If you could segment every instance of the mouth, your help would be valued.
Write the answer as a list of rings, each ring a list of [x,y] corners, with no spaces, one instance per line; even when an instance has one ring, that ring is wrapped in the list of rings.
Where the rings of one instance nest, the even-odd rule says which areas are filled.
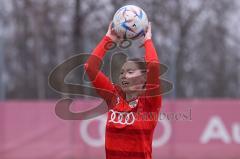
[[[122,86],[127,86],[129,83],[130,82],[124,81],[121,82]]]

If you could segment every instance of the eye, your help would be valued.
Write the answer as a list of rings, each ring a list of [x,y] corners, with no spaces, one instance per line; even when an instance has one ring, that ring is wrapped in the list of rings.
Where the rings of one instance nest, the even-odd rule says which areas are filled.
[[[135,73],[132,71],[128,71],[129,74]]]

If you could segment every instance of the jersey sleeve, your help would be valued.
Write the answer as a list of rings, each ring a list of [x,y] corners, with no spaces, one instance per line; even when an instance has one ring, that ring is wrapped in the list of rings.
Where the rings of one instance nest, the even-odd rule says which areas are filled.
[[[107,50],[105,46],[110,42],[111,42],[111,39],[107,36],[105,36],[100,42],[89,57],[84,65],[84,68],[91,82],[99,96],[104,99],[107,103],[110,102],[114,94],[114,90],[115,90],[114,86],[109,79],[100,69],[102,62],[104,56]]]
[[[162,98],[160,94],[160,84],[159,80],[160,70],[160,62],[157,55],[155,48],[151,39],[147,40],[146,40],[144,44],[145,50],[145,59],[147,67],[147,71],[146,90],[145,95],[148,105],[147,106],[151,107],[151,110],[155,111],[160,109],[162,102]]]

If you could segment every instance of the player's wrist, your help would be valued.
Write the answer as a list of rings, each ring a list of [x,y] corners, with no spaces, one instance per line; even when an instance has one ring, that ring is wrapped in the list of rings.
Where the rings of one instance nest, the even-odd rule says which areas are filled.
[[[152,39],[151,38],[148,38],[144,39],[144,44],[148,44],[147,43],[152,41]]]
[[[105,37],[110,40],[113,41],[115,41],[115,38],[112,36],[108,34],[106,34]]]
[[[151,37],[146,37],[145,39],[144,37],[144,42],[149,41],[147,40],[151,40]]]

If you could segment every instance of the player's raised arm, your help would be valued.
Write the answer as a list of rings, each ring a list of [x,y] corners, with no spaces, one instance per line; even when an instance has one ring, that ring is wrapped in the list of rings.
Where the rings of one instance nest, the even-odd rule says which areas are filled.
[[[147,71],[146,90],[146,95],[149,102],[152,106],[157,106],[161,105],[161,101],[162,99],[160,95],[160,84],[159,80],[160,70],[160,64],[157,53],[156,51],[152,40],[151,23],[149,23],[147,32],[144,39],[145,55],[145,59],[147,67]]]
[[[108,42],[111,42],[116,40],[116,38],[112,31],[111,23],[110,23],[107,34],[106,34],[93,51],[91,55],[87,61],[84,65],[84,68],[86,71],[90,80],[95,88],[98,94],[106,101],[110,100],[112,97],[114,89],[114,87],[112,83],[109,79],[109,78],[104,75],[102,71],[100,71],[101,64],[105,54],[107,50],[105,49],[107,48],[106,46]]]

